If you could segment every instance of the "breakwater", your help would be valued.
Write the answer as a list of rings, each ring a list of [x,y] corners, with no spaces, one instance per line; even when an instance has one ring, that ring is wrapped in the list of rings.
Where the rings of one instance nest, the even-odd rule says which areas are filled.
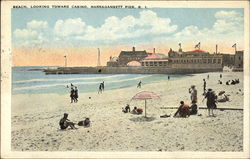
[[[214,67],[216,68],[200,68],[200,67],[189,69],[191,68],[179,68],[159,67],[110,67],[102,66],[100,67],[61,67],[50,69],[44,69],[43,71],[47,74],[189,74],[198,73],[213,72],[217,72],[222,71],[222,68]]]

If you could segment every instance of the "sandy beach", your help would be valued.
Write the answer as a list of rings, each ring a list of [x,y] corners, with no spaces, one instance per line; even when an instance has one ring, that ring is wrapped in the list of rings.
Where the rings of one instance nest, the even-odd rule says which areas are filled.
[[[218,84],[219,77],[220,73],[213,73],[196,74],[175,80],[168,80],[161,82],[144,85],[142,80],[142,88],[132,87],[116,90],[104,91],[103,95],[96,92],[90,93],[82,93],[79,89],[79,102],[71,104],[69,94],[60,95],[56,94],[22,94],[12,95],[11,134],[11,149],[17,151],[212,151],[243,151],[243,111],[239,110],[224,110],[226,111],[215,110],[216,117],[209,117],[206,109],[200,109],[198,113],[202,116],[193,115],[188,118],[173,118],[176,109],[159,109],[162,107],[169,107],[178,106],[181,100],[190,105],[190,95],[187,90],[192,85],[196,85],[198,93],[198,106],[202,107],[206,107],[206,100],[202,103],[203,83],[202,79],[205,78],[207,82],[207,88],[211,88],[217,93],[222,90],[229,94],[230,102],[218,103],[218,108],[243,108],[243,103],[244,95],[237,93],[239,89],[243,90],[243,72],[223,72],[222,85]],[[142,115],[135,115],[128,113],[122,113],[122,109],[128,102],[133,107],[135,106],[144,108],[144,100],[130,100],[134,95],[142,90],[153,91],[162,98],[160,99],[147,100],[147,119]],[[58,124],[64,113],[68,113],[70,121],[77,122],[89,117],[91,121],[91,126],[87,128],[77,126],[78,130],[60,130]],[[240,83],[236,85],[225,85],[226,81],[240,78]],[[171,114],[170,118],[159,118],[165,114]],[[206,78],[209,74],[209,79]]]

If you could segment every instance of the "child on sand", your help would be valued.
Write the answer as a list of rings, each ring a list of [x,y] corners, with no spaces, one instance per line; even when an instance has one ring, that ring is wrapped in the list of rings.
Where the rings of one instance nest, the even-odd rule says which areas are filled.
[[[79,121],[78,123],[78,127],[79,126],[89,127],[90,125],[90,120],[91,119],[87,118],[83,121]]]
[[[130,107],[128,103],[125,108],[126,109],[122,108],[122,110],[125,114],[126,113],[130,112]]]

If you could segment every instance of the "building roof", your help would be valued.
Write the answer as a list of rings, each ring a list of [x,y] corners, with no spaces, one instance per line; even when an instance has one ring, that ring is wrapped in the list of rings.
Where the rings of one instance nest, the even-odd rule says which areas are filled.
[[[200,49],[196,49],[188,52],[197,53],[206,53],[206,51]]]
[[[143,56],[141,55],[146,56],[147,56],[147,54],[145,50],[143,51],[121,51],[119,56],[130,55],[138,55]]]
[[[164,54],[150,53],[152,54],[145,58],[144,59],[143,61],[167,61],[168,60],[167,56],[164,55]]]

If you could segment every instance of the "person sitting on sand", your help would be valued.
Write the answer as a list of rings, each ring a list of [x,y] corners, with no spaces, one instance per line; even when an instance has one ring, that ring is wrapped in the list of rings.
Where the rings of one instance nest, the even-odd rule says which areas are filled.
[[[90,120],[91,119],[87,118],[83,121],[79,121],[78,123],[78,127],[79,126],[89,127],[90,125]]]
[[[218,80],[218,84],[222,84],[222,81]]]
[[[235,93],[237,94],[244,95],[244,92],[240,89]]]
[[[198,111],[197,110],[197,104],[194,102],[192,102],[190,109],[190,115],[196,115]]]
[[[231,85],[235,85],[236,84],[234,80],[232,80]]]
[[[237,84],[241,83],[240,82],[239,78],[238,80],[237,78]]]
[[[229,101],[229,97],[225,94],[225,91],[220,91],[218,94],[217,101],[220,102],[225,102]]]
[[[142,114],[143,110],[144,109],[140,108],[134,107],[134,109],[130,112],[133,114],[139,114],[137,115]]]
[[[171,117],[171,113],[170,115],[166,114],[165,115],[161,115],[160,118],[166,118]]]
[[[239,83],[239,79],[235,79],[235,84],[238,84]]]
[[[174,115],[174,117],[184,117],[185,118],[190,116],[190,114],[189,105],[183,103],[185,102],[181,101],[180,104],[179,108],[178,109]]]
[[[130,107],[128,103],[125,108],[126,109],[122,109],[123,112],[126,113],[130,112]]]
[[[69,119],[66,118],[68,118],[68,114],[66,113],[64,113],[64,117],[61,119],[60,120],[59,124],[61,129],[63,130],[67,128],[69,125],[71,128],[72,129],[78,129],[74,126],[76,125],[72,122],[71,123]]]

